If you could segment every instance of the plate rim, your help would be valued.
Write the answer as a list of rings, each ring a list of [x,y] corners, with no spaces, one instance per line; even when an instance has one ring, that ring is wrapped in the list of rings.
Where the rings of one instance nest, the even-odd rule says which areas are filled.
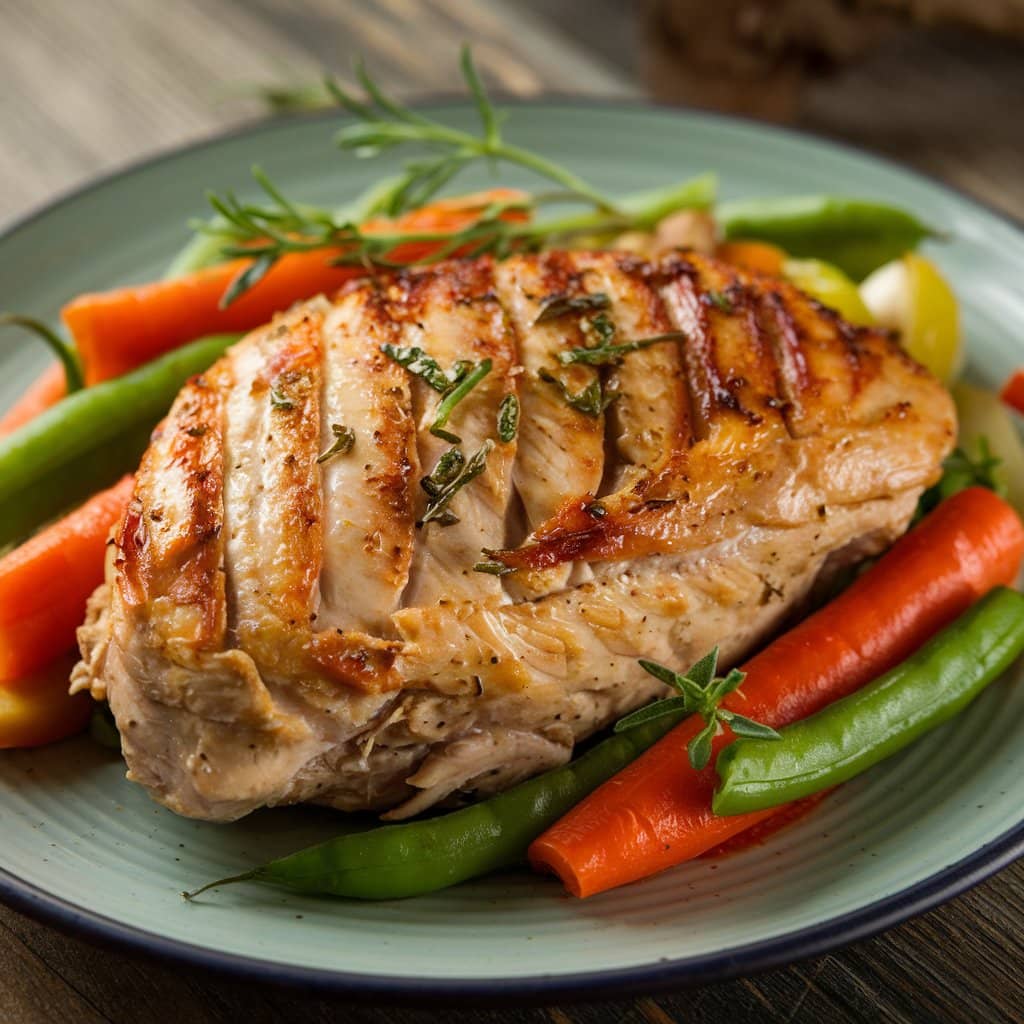
[[[406,975],[379,975],[300,966],[224,951],[176,939],[124,923],[53,894],[0,866],[0,901],[34,919],[92,943],[139,956],[197,966],[212,973],[288,987],[302,986],[322,994],[342,994],[361,1002],[447,1004],[471,998],[476,1006],[495,1002],[523,1004],[643,995],[720,982],[797,962],[870,937],[951,900],[1024,856],[1024,825],[1024,820],[961,859],[900,891],[846,913],[773,937],[694,956],[663,958],[656,962],[596,972],[492,978],[429,978]],[[551,91],[532,98],[496,95],[503,105],[541,108],[554,103],[596,109],[655,111],[810,141],[873,162],[919,180],[1000,221],[1024,237],[1024,219],[888,155],[816,132],[729,114],[632,97],[582,97]],[[335,109],[258,118],[126,162],[77,184],[0,225],[0,247],[29,225],[89,193],[160,164],[241,137],[271,132],[291,123],[343,118]],[[470,106],[465,97],[437,93],[421,97],[412,105],[416,108]]]

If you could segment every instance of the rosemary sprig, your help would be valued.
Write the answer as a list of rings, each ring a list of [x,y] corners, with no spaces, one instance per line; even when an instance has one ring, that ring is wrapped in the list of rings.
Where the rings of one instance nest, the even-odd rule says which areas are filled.
[[[563,365],[579,364],[595,366],[619,362],[626,354],[646,348],[662,342],[684,340],[686,335],[682,332],[672,331],[646,338],[629,341],[617,344],[604,343],[590,348],[584,347],[571,349],[559,353],[558,358]]]
[[[508,575],[516,570],[512,567],[507,566],[503,563],[496,561],[487,560],[478,562],[474,564],[473,569],[476,572],[498,576]]]
[[[458,130],[414,111],[385,94],[361,66],[357,73],[367,99],[356,99],[333,80],[326,85],[333,99],[357,119],[339,133],[340,146],[365,158],[412,143],[429,154],[406,161],[400,173],[376,186],[370,194],[344,211],[335,212],[289,200],[261,168],[253,168],[253,176],[263,196],[260,202],[244,202],[231,193],[207,196],[217,216],[211,221],[192,224],[196,231],[219,240],[223,257],[249,260],[225,291],[220,305],[227,306],[263,278],[279,259],[290,253],[332,249],[332,262],[367,267],[393,268],[443,260],[456,252],[469,256],[491,254],[500,258],[517,251],[533,251],[544,245],[568,245],[580,237],[609,236],[628,230],[649,230],[666,215],[682,208],[706,208],[714,201],[715,179],[706,175],[686,183],[622,199],[616,203],[569,170],[505,140],[501,132],[503,117],[488,100],[467,48],[462,55],[462,72],[481,119],[481,135]],[[362,230],[358,222],[375,214],[393,215],[422,206],[465,167],[480,161],[511,163],[529,169],[559,186],[558,193],[490,202],[482,205],[475,220],[455,231]],[[580,202],[588,209],[541,221],[507,217],[512,211],[532,214],[547,202]],[[392,254],[405,243],[428,243],[429,254],[410,260],[395,260]]]
[[[566,403],[571,407],[592,418],[598,418],[618,396],[617,392],[606,390],[602,387],[600,380],[595,378],[578,393],[572,393],[564,382],[542,367],[538,372],[540,379],[557,387]]]
[[[724,313],[729,314],[734,311],[734,304],[732,299],[727,292],[714,290],[710,290],[705,293],[706,301],[720,311]]]
[[[331,78],[326,81],[327,88],[338,104],[357,119],[337,134],[338,146],[366,158],[410,144],[427,147],[431,154],[406,162],[404,173],[381,203],[377,212],[392,216],[422,206],[467,166],[483,161],[490,163],[505,162],[523,167],[559,185],[567,194],[606,212],[617,212],[616,203],[573,172],[537,154],[513,145],[503,138],[501,128],[504,117],[491,103],[475,66],[470,48],[464,45],[460,58],[461,72],[478,112],[482,133],[476,135],[453,128],[410,109],[382,91],[360,61],[355,74],[366,95],[365,100],[358,100]]]
[[[468,460],[457,448],[450,449],[441,456],[431,474],[421,480],[421,485],[430,497],[422,519],[417,525],[422,526],[431,521],[436,521],[445,526],[455,524],[459,520],[447,507],[457,493],[485,470],[487,457],[494,447],[494,442],[488,438]]]
[[[356,438],[354,430],[350,427],[338,424],[331,424],[331,430],[335,440],[328,448],[317,457],[316,462],[320,464],[337,455],[344,455],[350,453],[354,447]]]
[[[779,734],[772,728],[719,706],[725,696],[734,691],[744,682],[745,674],[734,668],[724,677],[716,676],[719,651],[717,646],[682,675],[657,663],[641,659],[639,663],[645,671],[677,691],[680,695],[657,701],[619,720],[614,727],[614,732],[620,732],[656,718],[679,711],[689,714],[699,714],[705,725],[687,746],[691,766],[696,770],[702,770],[710,761],[713,739],[720,723],[725,723],[738,736],[762,739],[779,739]]]

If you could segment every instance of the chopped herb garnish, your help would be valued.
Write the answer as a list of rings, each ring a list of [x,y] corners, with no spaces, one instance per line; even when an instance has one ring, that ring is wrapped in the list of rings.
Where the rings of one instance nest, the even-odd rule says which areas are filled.
[[[467,461],[460,451],[458,460],[453,460],[439,473],[447,456],[458,449],[453,449],[442,456],[430,477],[421,480],[421,484],[431,497],[423,516],[418,525],[421,526],[434,520],[443,525],[451,525],[459,520],[446,508],[457,492],[485,471],[487,458],[495,443],[488,438]],[[457,463],[460,467],[453,477],[453,468]],[[428,478],[431,482],[430,487],[425,483]]]
[[[283,410],[291,410],[295,407],[294,402],[275,386],[270,389],[270,398],[272,407]]]
[[[598,418],[604,411],[618,396],[617,392],[605,391],[597,377],[593,380],[581,391],[574,394],[567,387],[565,383],[545,369],[541,368],[538,373],[541,379],[557,387],[568,405],[580,412],[593,418]]]
[[[684,340],[686,335],[682,332],[674,331],[647,338],[624,342],[619,344],[607,344],[590,348],[576,348],[559,353],[559,361],[564,365],[579,364],[596,366],[619,362],[626,354],[646,348],[662,342]]]
[[[616,327],[614,322],[603,312],[584,321],[583,328],[588,335],[596,339],[596,347],[611,344],[616,334]]]
[[[461,437],[444,429],[453,410],[470,392],[474,387],[488,375],[492,368],[492,362],[488,357],[463,376],[460,382],[449,390],[438,405],[434,421],[430,427],[430,433],[454,444],[461,443]]]
[[[699,714],[704,721],[704,726],[688,745],[689,760],[694,770],[701,770],[709,763],[712,751],[712,743],[720,722],[726,724],[738,736],[762,739],[780,739],[779,734],[773,729],[737,713],[721,708],[720,703],[726,695],[736,690],[744,682],[745,674],[734,668],[724,677],[716,677],[719,649],[717,646],[683,675],[654,662],[640,660],[641,667],[651,675],[678,691],[680,695],[659,700],[619,720],[614,727],[614,732],[620,732],[656,718],[679,711]]]
[[[381,345],[381,352],[414,375],[419,377],[433,389],[443,394],[448,392],[460,383],[471,365],[464,361],[457,362],[451,371],[445,372],[436,361],[417,346],[405,347],[388,344]]]
[[[442,454],[431,473],[420,480],[420,484],[424,491],[432,498],[440,494],[444,487],[456,479],[461,471],[465,464],[465,458],[460,449],[452,448]]]
[[[501,562],[489,560],[490,561],[481,561],[474,564],[473,571],[498,576],[503,576],[511,573],[515,571],[512,567],[508,566]]]
[[[732,299],[725,293],[720,291],[710,290],[705,293],[708,302],[722,312],[727,313],[732,313],[734,309],[734,305]]]
[[[502,400],[499,406],[497,421],[498,436],[503,443],[509,443],[516,437],[520,414],[520,404],[516,394],[508,393]]]
[[[355,431],[350,427],[332,423],[331,428],[334,439],[333,443],[317,457],[316,462],[322,463],[337,455],[344,455],[351,452],[355,444]]]
[[[611,304],[609,297],[603,293],[595,293],[591,295],[571,296],[560,294],[549,296],[542,302],[540,311],[533,324],[546,323],[572,313],[576,313],[607,309]]]

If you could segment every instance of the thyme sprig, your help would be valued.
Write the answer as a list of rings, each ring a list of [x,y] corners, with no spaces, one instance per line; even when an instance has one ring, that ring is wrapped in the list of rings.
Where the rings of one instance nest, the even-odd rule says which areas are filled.
[[[440,525],[447,526],[459,522],[458,518],[448,509],[448,505],[457,493],[485,470],[487,458],[494,446],[494,441],[488,438],[468,460],[459,449],[453,448],[443,453],[431,474],[421,479],[421,485],[428,495],[429,500],[418,527],[432,521],[437,521]]]
[[[700,715],[705,725],[690,741],[687,748],[691,766],[696,770],[702,770],[710,761],[713,740],[720,723],[726,724],[738,736],[762,739],[779,739],[779,734],[768,726],[720,706],[722,699],[742,686],[746,674],[734,668],[724,677],[717,677],[719,650],[717,646],[682,675],[658,663],[641,659],[639,663],[645,671],[677,691],[680,695],[659,700],[619,720],[614,727],[614,732],[620,732],[664,715],[679,712]]]

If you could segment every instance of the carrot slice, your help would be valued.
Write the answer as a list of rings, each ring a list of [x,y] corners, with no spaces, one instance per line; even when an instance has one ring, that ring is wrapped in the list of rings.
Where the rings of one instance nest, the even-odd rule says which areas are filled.
[[[39,670],[75,645],[75,631],[83,620],[87,598],[103,580],[105,551],[110,527],[122,516],[132,492],[133,478],[127,475],[115,486],[94,496],[77,510],[49,526],[0,560],[0,686]]]
[[[54,362],[0,418],[0,437],[9,434],[54,405],[66,395],[66,378],[64,368],[59,362]]]
[[[1007,380],[1000,393],[1000,397],[1003,402],[1024,416],[1024,368],[1015,371]]]
[[[284,255],[258,283],[224,309],[219,306],[228,286],[249,261],[239,259],[211,266],[177,278],[79,296],[64,307],[62,317],[76,343],[89,385],[117,376],[202,335],[243,332],[265,324],[274,314],[301,300],[337,290],[349,280],[366,274],[362,267],[332,266],[330,262],[341,250],[327,249]],[[524,196],[520,191],[497,188],[489,192],[439,201],[391,222],[380,220],[363,225],[367,231],[453,232],[473,223],[488,204],[497,201],[512,202]],[[388,258],[406,263],[423,258],[438,250],[439,242],[418,242],[400,245]],[[515,221],[526,216],[522,211],[508,211],[507,218]]]
[[[75,656],[67,655],[60,658],[44,669],[17,681],[0,683],[0,749],[40,746],[63,739],[82,731],[88,723],[94,703],[88,693],[68,694],[69,676],[75,661]]]
[[[744,666],[747,677],[741,689],[724,700],[724,706],[777,728],[812,714],[898,664],[996,585],[1014,583],[1024,551],[1024,528],[1014,509],[991,491],[971,487],[946,500],[835,600],[771,644]],[[698,773],[689,764],[686,745],[704,724],[696,716],[686,720],[613,779],[603,785],[536,840],[528,852],[533,867],[554,872],[574,895],[584,897],[642,878],[697,856],[782,809],[718,818],[710,810],[716,779],[713,756],[709,766]],[[727,730],[715,737],[714,754],[733,738]]]
[[[756,241],[739,240],[720,243],[716,249],[716,256],[724,261],[746,270],[770,276],[781,276],[786,256],[785,252],[777,246],[768,243]]]

